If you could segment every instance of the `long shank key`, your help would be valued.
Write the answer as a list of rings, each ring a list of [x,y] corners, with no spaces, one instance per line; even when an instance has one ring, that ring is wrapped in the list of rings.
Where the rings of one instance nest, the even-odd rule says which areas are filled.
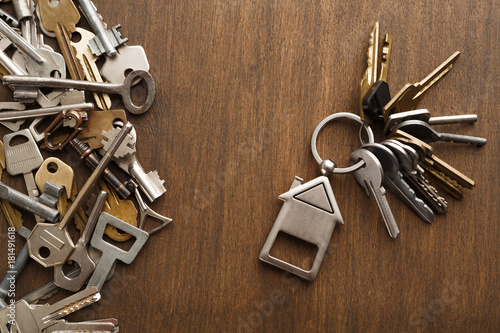
[[[394,130],[401,130],[418,138],[423,141],[427,143],[437,142],[440,141],[472,144],[481,147],[487,143],[487,139],[478,137],[438,132],[434,129],[427,123],[425,121],[417,120],[408,120],[402,122],[394,127]]]
[[[140,114],[146,112],[153,104],[155,96],[155,81],[149,72],[139,70],[130,72],[123,84],[115,84],[95,82],[75,80],[65,79],[59,79],[39,77],[29,76],[14,76],[8,75],[3,77],[3,81],[4,85],[27,87],[50,88],[77,89],[82,89],[120,95],[122,97],[125,108],[130,112],[136,114]],[[147,96],[143,105],[138,106],[133,103],[131,96],[131,90],[135,80],[140,78],[144,79],[147,89]]]
[[[410,120],[420,120],[426,122],[430,125],[443,125],[452,124],[471,123],[471,124],[476,122],[478,118],[476,114],[460,115],[433,117],[432,118],[430,112],[426,109],[421,109],[415,110],[391,114],[387,119],[384,125],[384,130],[383,132],[385,136],[389,135],[396,125],[403,121]]]

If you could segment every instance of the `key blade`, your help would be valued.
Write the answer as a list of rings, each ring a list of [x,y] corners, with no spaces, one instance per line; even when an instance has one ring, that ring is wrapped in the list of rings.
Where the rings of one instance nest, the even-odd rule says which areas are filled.
[[[386,34],[384,39],[383,50],[382,58],[381,63],[381,69],[380,73],[379,80],[386,81],[387,81],[387,79],[392,47],[392,38],[393,37],[388,34]]]
[[[381,191],[383,188],[382,186],[379,190],[372,186],[368,186],[379,208],[385,224],[388,232],[391,238],[395,239],[399,237],[400,232],[386,198],[384,194],[385,190]]]
[[[390,190],[395,193],[426,223],[431,223],[434,219],[434,215],[432,210],[425,204],[423,200],[418,197],[413,189],[401,178],[400,180],[389,178],[387,181]]]
[[[415,95],[414,100],[416,99],[419,100],[424,93],[436,82],[440,79],[451,70],[453,65],[460,55],[460,51],[456,51],[446,60],[440,65],[432,72],[428,76],[418,83],[418,87],[421,87],[419,93]]]
[[[370,34],[368,51],[367,54],[368,57],[367,62],[367,67],[360,85],[361,89],[361,98],[363,98],[376,80],[377,74],[378,52],[379,28],[379,22],[376,22]]]
[[[66,298],[52,305],[46,306],[40,311],[39,319],[44,323],[60,319],[87,306],[92,304],[100,300],[101,296],[97,288],[93,287],[89,287],[84,290]]]
[[[425,171],[425,175],[426,175],[428,179],[441,188],[447,193],[457,200],[462,200],[463,196],[461,188],[456,183],[445,176],[434,168],[422,163],[422,167]]]

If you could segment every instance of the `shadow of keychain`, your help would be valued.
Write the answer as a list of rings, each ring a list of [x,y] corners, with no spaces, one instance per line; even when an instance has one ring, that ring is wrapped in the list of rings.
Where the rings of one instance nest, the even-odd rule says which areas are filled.
[[[304,184],[302,179],[298,177],[295,178],[288,192],[281,194],[278,198],[284,201],[284,203],[259,256],[260,260],[285,270],[307,280],[313,281],[317,275],[327,249],[336,224],[344,224],[343,220],[329,181],[327,177],[333,174],[345,174],[358,170],[366,163],[362,160],[347,168],[337,168],[333,160],[329,159],[324,160],[318,155],[316,143],[319,132],[329,123],[341,118],[354,120],[361,124],[360,133],[361,144],[366,143],[361,139],[362,129],[366,131],[369,143],[374,143],[374,136],[370,127],[357,115],[350,113],[336,113],[324,119],[316,128],[312,136],[311,145],[313,156],[320,166],[322,175]],[[314,261],[310,270],[306,270],[269,254],[280,231],[314,245],[318,248]]]

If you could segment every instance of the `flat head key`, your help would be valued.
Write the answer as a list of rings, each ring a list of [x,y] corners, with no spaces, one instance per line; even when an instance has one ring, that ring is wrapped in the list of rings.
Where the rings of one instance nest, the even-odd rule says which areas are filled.
[[[127,77],[123,84],[114,84],[64,79],[59,79],[30,76],[17,76],[7,75],[3,77],[3,81],[4,85],[10,85],[16,87],[60,88],[67,89],[81,89],[119,95],[122,97],[125,108],[130,112],[136,114],[141,114],[149,110],[154,101],[155,95],[155,81],[149,72],[138,70],[130,73]],[[131,96],[131,91],[137,79],[143,79],[147,87],[147,96],[143,105],[138,106],[133,103]]]
[[[386,104],[383,110],[383,116],[385,121],[392,114],[411,110],[415,109],[423,94],[436,82],[451,70],[454,63],[458,58],[460,54],[458,51],[454,53],[423,80],[414,84],[407,84],[392,98],[390,102]]]
[[[61,288],[72,291],[78,291],[93,272],[96,266],[94,262],[91,258],[88,252],[87,246],[93,233],[96,224],[107,197],[107,193],[102,191],[97,197],[96,201],[89,217],[83,233],[77,243],[75,249],[68,259],[77,263],[80,268],[80,274],[76,277],[68,277],[63,270],[63,265],[56,265],[54,268],[54,282]]]
[[[127,264],[132,263],[146,242],[149,237],[148,233],[125,222],[120,220],[109,214],[105,213],[101,213],[90,244],[96,249],[102,251],[102,256],[93,274],[88,283],[88,286],[94,286],[100,291],[106,279],[116,260],[119,260]],[[104,233],[107,225],[110,225],[124,231],[136,238],[132,246],[127,252],[109,243],[104,240]]]
[[[115,139],[109,152],[105,154],[95,169],[82,188],[59,224],[37,223],[27,240],[28,245],[31,257],[45,267],[50,267],[65,263],[67,258],[69,257],[75,248],[70,235],[66,227],[89,197],[94,187],[112,159],[112,156],[116,151],[125,138],[132,129],[132,125],[128,123],[123,126],[120,133]]]
[[[384,177],[384,172],[381,163],[374,154],[364,149],[358,149],[351,154],[350,161],[351,165],[357,164],[362,159],[366,165],[353,172],[353,175],[356,180],[365,190],[367,195],[374,198],[379,208],[389,234],[393,238],[397,238],[400,232],[389,205],[385,196],[386,191],[382,184]]]
[[[438,132],[430,126],[427,122],[419,120],[406,120],[395,126],[393,130],[401,130],[414,136],[427,143],[442,141],[448,142],[463,143],[472,144],[481,147],[485,145],[488,139],[478,137],[462,135],[455,134],[443,133]]]
[[[5,135],[3,139],[4,145],[7,172],[13,176],[22,174],[24,177],[29,196],[36,199],[39,195],[38,189],[32,172],[40,167],[43,162],[43,158],[35,140],[28,129],[23,130]],[[17,145],[14,145],[13,139],[17,137],[21,137],[28,141]]]

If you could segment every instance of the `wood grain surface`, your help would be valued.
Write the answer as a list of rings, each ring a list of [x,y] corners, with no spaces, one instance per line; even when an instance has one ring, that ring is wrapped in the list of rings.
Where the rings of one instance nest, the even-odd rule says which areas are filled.
[[[154,108],[142,116],[128,116],[138,132],[138,159],[147,171],[157,169],[169,191],[151,207],[175,220],[170,226],[151,237],[132,265],[118,264],[114,279],[103,286],[101,302],[68,317],[72,321],[117,317],[124,332],[500,332],[499,277],[499,131],[500,78],[500,7],[497,1],[453,0],[434,1],[246,0],[202,0],[94,1],[108,26],[122,24],[121,34],[129,38],[128,44],[144,46],[157,84]],[[405,84],[419,81],[457,50],[462,53],[451,72],[427,92],[418,107],[429,109],[434,116],[477,113],[479,120],[475,125],[450,125],[438,127],[442,131],[486,137],[489,143],[483,148],[451,143],[434,144],[436,154],[476,181],[474,190],[464,190],[464,200],[457,201],[448,196],[449,213],[426,225],[392,193],[386,194],[402,234],[398,240],[389,238],[374,200],[368,197],[351,175],[335,175],[329,178],[346,225],[337,227],[316,281],[305,282],[259,261],[258,256],[283,203],[276,197],[287,191],[295,175],[310,181],[321,173],[311,154],[310,141],[314,128],[324,118],[335,112],[358,112],[358,86],[366,67],[369,32],[376,21],[380,21],[381,34],[390,33],[394,40],[388,80],[393,95]],[[319,137],[319,153],[336,161],[339,166],[347,166],[350,153],[359,146],[357,124],[340,120],[326,128]],[[24,295],[52,279],[53,272],[31,261],[18,281],[17,294]],[[284,239],[278,251],[301,263],[308,263],[301,246]],[[24,191],[23,178],[5,176],[4,181]],[[6,240],[0,248],[0,269],[6,270]],[[89,171],[78,166],[79,184],[83,183]],[[11,92],[2,86],[2,97],[11,99]],[[1,223],[1,232],[6,233],[6,223]],[[146,225],[151,228],[157,222],[150,220]],[[60,292],[58,299],[70,293]]]

